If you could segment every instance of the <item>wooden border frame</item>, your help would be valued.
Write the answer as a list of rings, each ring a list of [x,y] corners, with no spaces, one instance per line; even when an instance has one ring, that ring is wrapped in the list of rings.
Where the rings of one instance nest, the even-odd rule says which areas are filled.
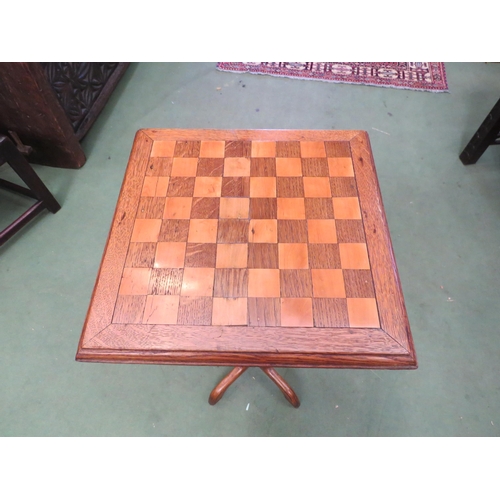
[[[416,356],[370,146],[368,134],[364,131],[278,130],[196,130],[174,129],[170,130],[144,129],[137,132],[87,316],[76,356],[78,361],[199,365],[266,366],[344,368],[382,368],[409,369],[417,367]],[[145,172],[154,141],[169,140],[203,140],[324,140],[349,142],[358,189],[364,227],[379,313],[381,328],[325,328],[243,327],[217,326],[201,327],[189,326],[112,324],[111,321],[128,247],[121,242],[130,240]]]

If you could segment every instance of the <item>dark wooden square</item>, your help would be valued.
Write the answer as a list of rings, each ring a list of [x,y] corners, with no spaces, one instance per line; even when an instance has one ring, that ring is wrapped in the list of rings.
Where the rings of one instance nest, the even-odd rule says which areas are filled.
[[[146,302],[146,295],[119,295],[117,298],[112,319],[112,323],[134,324],[138,324],[142,323],[144,310]]]
[[[168,187],[167,194],[168,197],[192,197],[194,192],[195,181],[196,177],[171,177]]]
[[[333,298],[313,298],[313,311],[314,327],[321,327],[329,328],[336,327],[349,327],[349,320],[347,306],[347,300],[340,298],[335,299]]]
[[[220,198],[216,197],[207,197],[205,198],[193,198],[191,210],[191,219],[219,219],[219,214]]]
[[[354,177],[332,177],[330,180],[331,188],[331,192],[333,197],[357,197],[358,195],[356,186],[356,182]]]
[[[181,325],[194,325],[196,326],[211,325],[212,317],[212,305],[213,301],[212,297],[198,297],[180,296],[177,324]]]
[[[278,249],[278,244],[262,243],[250,243],[248,246],[248,268],[279,268]]]
[[[251,153],[251,141],[239,140],[233,141],[229,140],[231,141],[226,141],[225,148],[225,157],[250,157]]]
[[[281,325],[280,318],[280,298],[248,298],[248,314],[249,326],[257,326],[268,327],[279,326]]]
[[[183,273],[183,269],[177,269],[164,268],[160,269],[152,269],[149,283],[148,294],[151,295],[179,295],[181,291]]]
[[[137,218],[162,219],[165,206],[165,202],[166,198],[162,197],[141,197],[137,213]]]
[[[219,221],[217,237],[217,243],[246,243],[248,240],[249,220],[229,219],[221,219]]]
[[[301,156],[300,147],[300,141],[276,141],[276,157],[291,157],[298,158]]]
[[[224,297],[228,298],[233,297],[247,297],[248,293],[248,269],[216,269],[215,272],[214,293],[214,297]]]
[[[347,141],[325,141],[325,148],[327,157],[351,157],[350,143]]]
[[[125,263],[125,267],[145,267],[149,268],[153,267],[154,263],[156,247],[156,243],[152,242],[147,243],[139,242],[131,242],[128,250],[127,257]]]
[[[337,269],[341,268],[340,254],[338,244],[309,244],[308,248],[309,260],[310,269]]]
[[[214,268],[216,261],[216,244],[208,243],[187,243],[186,250],[185,267],[195,267]]]
[[[277,182],[277,197],[281,198],[304,197],[304,192],[303,177],[277,177],[276,184]]]
[[[375,294],[371,270],[355,269],[343,269],[343,274],[346,293],[346,297],[355,298],[374,298]]]
[[[250,198],[250,219],[277,219],[277,198]]]
[[[250,177],[276,177],[276,163],[275,158],[251,158],[250,171]]]
[[[334,213],[332,199],[330,198],[305,198],[304,202],[305,204],[305,213],[306,219],[330,219],[334,218]]]
[[[280,283],[281,297],[287,298],[294,297],[299,298],[312,297],[313,291],[311,272],[309,269],[280,269]]]
[[[335,220],[337,236],[338,243],[365,243],[365,233],[363,228],[363,224],[361,220],[345,219],[346,220],[339,219]]]
[[[221,197],[249,197],[250,193],[250,177],[225,177],[222,180]]]
[[[197,177],[219,177],[223,175],[224,159],[222,158],[199,158],[197,168]]]
[[[159,236],[157,241],[182,242],[186,242],[188,238],[189,228],[189,219],[163,219],[162,223]]]
[[[277,221],[278,237],[278,243],[307,243],[308,239],[307,224],[307,220],[292,220],[280,219]]]
[[[170,176],[172,168],[173,160],[172,158],[166,158],[158,157],[156,158],[151,158],[148,164],[148,167],[145,174],[147,176]]]
[[[328,164],[326,158],[302,158],[302,172],[304,177],[329,177],[329,169]]]
[[[174,157],[183,157],[198,158],[200,152],[200,148],[201,142],[199,141],[177,141],[175,147],[174,153]]]

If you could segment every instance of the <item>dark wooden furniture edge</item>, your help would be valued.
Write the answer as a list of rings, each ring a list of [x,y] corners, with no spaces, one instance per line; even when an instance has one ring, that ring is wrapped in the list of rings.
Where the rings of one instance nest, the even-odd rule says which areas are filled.
[[[370,149],[368,134],[363,131],[326,131],[337,135],[336,141],[350,141],[356,177],[361,176],[361,188],[364,197],[371,181],[376,196],[362,205],[363,222],[367,239],[379,249],[368,253],[371,263],[377,265],[388,259],[395,271],[394,280],[387,280],[382,272],[373,275],[378,300],[384,290],[389,287],[396,314],[403,322],[403,329],[398,328],[394,317],[381,316],[382,328],[376,331],[387,336],[388,344],[393,346],[384,354],[372,354],[368,352],[324,354],[312,353],[279,353],[259,352],[242,354],[237,352],[207,352],[176,350],[167,351],[142,349],[132,350],[97,348],[88,344],[109,327],[114,327],[111,322],[118,285],[109,275],[121,275],[126,257],[126,250],[115,248],[119,234],[130,235],[138,203],[130,204],[136,198],[132,195],[125,199],[120,196],[126,186],[138,193],[143,185],[139,182],[134,182],[134,177],[141,179],[148,162],[150,151],[154,140],[173,140],[172,134],[178,140],[193,138],[193,129],[141,129],[136,134],[126,173],[122,185],[111,228],[100,265],[98,277],[93,292],[87,316],[76,354],[76,361],[199,365],[349,368],[417,368],[417,361],[403,299],[402,291],[386,220],[384,216],[380,190]],[[225,131],[207,129],[198,131],[205,140],[212,140],[234,138],[263,140],[269,137],[279,141],[280,135],[290,140],[289,134],[294,133],[293,141],[324,134],[325,131],[303,130],[251,130]],[[370,205],[379,207],[378,216],[372,219],[367,217]],[[111,264],[106,276],[100,273],[109,258]],[[140,330],[142,325],[132,325]]]

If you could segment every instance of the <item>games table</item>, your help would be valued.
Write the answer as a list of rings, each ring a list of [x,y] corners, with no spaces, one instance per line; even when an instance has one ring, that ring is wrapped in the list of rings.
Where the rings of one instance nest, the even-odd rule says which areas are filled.
[[[261,367],[295,408],[300,405],[297,395],[274,368],[285,367],[412,369],[418,366],[367,132],[359,131],[289,130],[217,130],[145,129],[137,132],[76,356],[77,361],[101,362],[231,366],[235,367],[213,390],[208,401],[214,405],[234,381],[249,367]]]

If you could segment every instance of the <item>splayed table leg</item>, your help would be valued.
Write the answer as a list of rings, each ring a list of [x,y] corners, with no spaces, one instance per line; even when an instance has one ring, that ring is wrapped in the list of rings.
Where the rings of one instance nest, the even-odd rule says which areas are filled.
[[[228,388],[241,374],[247,370],[247,367],[235,367],[227,376],[222,379],[219,383],[213,390],[210,395],[209,400],[209,405],[215,405],[222,397]]]
[[[247,367],[235,367],[229,374],[225,376],[213,390],[210,395],[209,400],[209,405],[215,405],[222,397],[230,385],[237,380],[242,373],[247,370]],[[282,392],[287,400],[296,408],[300,407],[300,402],[296,394],[286,381],[271,367],[260,367],[264,372],[279,388]]]
[[[264,372],[279,388],[282,392],[287,400],[296,408],[300,407],[300,402],[296,394],[286,381],[276,372],[274,368],[270,367],[265,368],[261,367]]]

